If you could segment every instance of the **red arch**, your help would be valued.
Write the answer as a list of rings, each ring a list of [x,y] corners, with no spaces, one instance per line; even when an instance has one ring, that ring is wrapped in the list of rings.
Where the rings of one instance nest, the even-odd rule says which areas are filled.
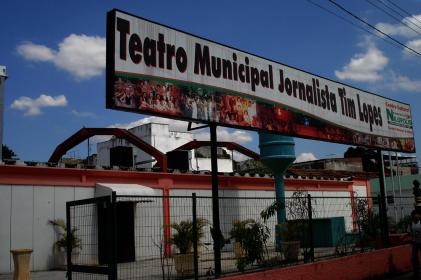
[[[236,143],[230,142],[217,142],[217,146],[220,147],[224,147],[230,150],[234,150],[239,152],[251,158],[256,160],[260,160],[260,155]],[[190,150],[205,146],[210,146],[212,142],[208,141],[202,141],[194,140],[192,141],[187,143],[177,148],[176,150]]]
[[[85,140],[93,136],[98,135],[113,135],[119,138],[123,138],[155,158],[159,166],[163,172],[167,172],[167,159],[166,155],[161,152],[132,133],[124,129],[114,128],[82,128],[63,142],[57,146],[50,158],[48,162],[53,162],[57,163],[60,159],[67,151],[76,146]]]

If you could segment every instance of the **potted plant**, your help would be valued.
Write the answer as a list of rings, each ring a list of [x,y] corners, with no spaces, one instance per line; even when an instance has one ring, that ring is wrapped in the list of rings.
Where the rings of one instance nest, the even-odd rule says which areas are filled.
[[[381,234],[380,227],[381,223],[379,214],[375,213],[371,209],[368,204],[368,200],[364,198],[360,198],[356,200],[356,205],[355,209],[356,215],[356,221],[359,238],[358,246],[363,250],[366,247],[372,247],[378,249],[383,247],[383,242],[381,238]],[[388,226],[392,222],[388,221]]]
[[[285,223],[276,225],[276,229],[275,231],[277,236],[276,240],[280,240],[279,245],[280,249],[284,256],[286,261],[294,261],[298,260],[298,258],[300,251],[300,236],[304,229],[301,221],[286,221]]]
[[[233,226],[230,232],[230,238],[234,240],[233,250],[236,259],[239,259],[245,256],[245,252],[242,246],[241,247],[241,242],[244,238],[245,234],[247,234],[246,228],[247,224],[254,222],[254,220],[250,219],[249,219],[241,221],[242,220],[234,220],[233,222]]]
[[[285,203],[280,201],[276,201],[269,206],[260,213],[261,217],[265,222],[276,214],[279,209],[287,210],[289,218],[284,223],[276,225],[275,230],[276,233],[277,249],[283,252],[284,256],[287,261],[297,261],[300,251],[301,241],[308,241],[307,231],[307,224],[309,208],[308,201],[308,193],[303,191],[295,191],[290,198],[286,199]],[[309,248],[303,248],[304,259],[306,260],[309,255]],[[310,210],[314,213],[313,209]],[[310,242],[303,242],[308,243]]]
[[[64,221],[61,219],[54,220],[49,220],[49,223],[57,229],[59,234],[59,239],[55,243],[55,247],[57,251],[58,261],[57,263],[60,268],[65,268],[67,264],[67,243],[69,239],[70,241],[72,256],[72,260],[75,261],[79,255],[81,247],[81,239],[77,237],[76,232],[79,230],[76,228],[72,228],[69,235],[67,235],[67,228]]]
[[[191,276],[194,272],[194,262],[193,245],[194,241],[193,234],[193,222],[190,220],[184,220],[177,223],[174,223],[169,226],[176,231],[172,234],[171,243],[178,249],[178,253],[173,256],[176,272],[179,277]],[[204,219],[197,219],[196,225],[197,231],[197,235],[198,251],[202,244],[201,240],[204,236],[204,228],[208,222]]]
[[[234,252],[237,259],[236,263],[237,267],[240,271],[244,270],[246,266],[251,265],[255,263],[260,264],[264,259],[265,253],[267,253],[266,242],[270,235],[269,230],[265,225],[258,221],[251,219],[240,221],[234,221],[232,229],[230,233],[231,238],[235,240],[234,247]]]

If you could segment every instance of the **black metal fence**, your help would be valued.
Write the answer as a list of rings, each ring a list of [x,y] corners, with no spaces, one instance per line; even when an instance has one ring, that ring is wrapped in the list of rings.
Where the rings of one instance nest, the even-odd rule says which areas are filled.
[[[320,259],[341,256],[383,247],[379,215],[378,198],[351,196],[347,197],[311,196],[305,192],[296,192],[281,203],[272,197],[220,197],[220,231],[212,227],[212,198],[195,196],[116,196],[104,197],[75,201],[67,203],[67,221],[68,263],[68,279],[184,279],[213,278],[215,273],[215,261],[213,247],[216,239],[220,239],[221,253],[221,274],[311,262]],[[409,213],[414,208],[409,198],[395,198],[393,209],[389,203],[388,212],[389,216],[388,229],[394,235],[405,231]],[[287,223],[277,224],[277,213],[286,211]]]

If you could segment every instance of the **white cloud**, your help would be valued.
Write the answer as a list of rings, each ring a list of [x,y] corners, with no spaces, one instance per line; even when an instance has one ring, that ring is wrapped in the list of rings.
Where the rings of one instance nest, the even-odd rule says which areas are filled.
[[[416,40],[411,40],[406,43],[407,46],[420,53],[421,53],[421,39],[414,39]],[[415,53],[405,48],[404,51],[405,54],[409,56],[417,56],[415,57],[419,58]]]
[[[302,153],[298,156],[294,162],[295,163],[310,161],[317,160],[317,159],[314,155],[313,153],[304,153],[306,152]]]
[[[231,131],[226,128],[222,127],[218,127],[217,130],[217,140],[219,141],[223,141],[234,142],[240,144],[245,144],[250,142],[253,140],[251,134],[248,132],[241,130],[235,130]],[[201,140],[208,141],[210,140],[210,133],[208,132],[199,132],[194,135],[197,140]]]
[[[368,43],[368,48],[366,53],[359,53],[353,56],[348,64],[343,67],[341,71],[337,70],[335,72],[336,77],[342,80],[349,80],[367,82],[374,82],[382,79],[383,78],[379,72],[379,71],[383,70],[388,63],[388,59],[373,43]]]
[[[28,60],[35,61],[51,62],[58,68],[68,72],[78,79],[87,79],[101,74],[105,68],[105,55],[106,49],[105,42],[105,38],[97,36],[92,36],[71,34],[59,43],[57,51],[43,45],[35,44],[31,42],[25,42],[17,47],[17,52],[23,57]]]
[[[25,42],[17,47],[17,52],[26,59],[28,60],[37,61],[53,61],[55,57],[55,55],[54,51],[47,47],[42,45],[37,45],[30,42]]]
[[[397,35],[405,37],[412,37],[420,35],[416,32],[414,30],[417,30],[421,32],[420,28],[419,28],[415,25],[417,21],[421,21],[421,15],[412,15],[414,16],[402,18],[402,25],[401,23],[393,24],[380,22],[375,25],[376,27],[377,28],[388,35]],[[413,30],[411,29],[403,24],[406,24],[412,28],[415,29]]]
[[[34,99],[29,97],[23,96],[13,101],[11,108],[19,110],[25,111],[24,116],[33,116],[42,114],[41,108],[52,107],[63,107],[67,106],[67,100],[65,96],[61,95],[53,97],[51,96],[42,94],[38,98]]]
[[[418,92],[421,92],[421,80],[415,80],[411,79],[408,77],[391,72],[390,81],[388,87],[396,91]]]
[[[165,118],[153,116],[149,117],[147,117],[128,123],[118,123],[108,126],[114,128],[119,128],[128,129],[139,126],[144,124],[151,123],[168,124],[171,131],[187,131],[188,123],[188,122],[176,120]]]
[[[89,112],[83,112],[75,110],[72,110],[71,112],[74,116],[82,118],[95,118],[97,117],[95,113]]]
[[[106,50],[105,43],[105,38],[94,36],[96,37],[91,36],[70,34],[71,35],[64,39],[59,45],[59,49],[55,61],[56,66],[69,72],[79,78],[89,78],[95,76],[100,75],[105,67],[105,54]]]

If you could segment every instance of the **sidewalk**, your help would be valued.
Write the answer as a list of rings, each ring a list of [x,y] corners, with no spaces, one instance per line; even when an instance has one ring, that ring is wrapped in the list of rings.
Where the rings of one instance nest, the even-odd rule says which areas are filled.
[[[402,275],[396,276],[394,277],[386,278],[384,279],[397,280],[410,280],[414,279],[412,277],[412,271],[411,273],[407,273]]]
[[[44,279],[53,280],[66,280],[66,271],[58,271],[52,270],[50,271],[43,271],[31,272],[31,276],[33,280],[46,280]],[[14,274],[11,273],[7,274],[0,274],[0,280],[11,280],[13,279],[13,275]]]

